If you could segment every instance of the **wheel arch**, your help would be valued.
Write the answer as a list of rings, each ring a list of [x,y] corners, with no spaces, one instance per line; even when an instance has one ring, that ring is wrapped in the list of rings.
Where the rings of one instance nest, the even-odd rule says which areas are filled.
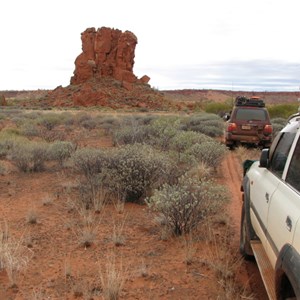
[[[277,299],[282,299],[293,296],[300,300],[300,255],[292,245],[286,244],[281,250],[278,256],[275,268],[275,283],[276,293]]]

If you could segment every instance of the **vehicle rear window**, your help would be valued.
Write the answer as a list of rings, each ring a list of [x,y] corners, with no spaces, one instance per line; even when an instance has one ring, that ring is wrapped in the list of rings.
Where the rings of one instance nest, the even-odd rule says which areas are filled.
[[[265,121],[266,119],[266,114],[264,110],[260,109],[251,109],[243,108],[241,109],[237,109],[236,116],[236,120],[245,120],[247,121],[252,120]]]

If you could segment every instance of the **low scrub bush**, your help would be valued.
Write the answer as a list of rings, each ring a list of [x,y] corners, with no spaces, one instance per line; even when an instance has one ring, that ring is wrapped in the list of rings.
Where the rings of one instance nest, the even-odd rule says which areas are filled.
[[[39,130],[37,126],[32,122],[25,122],[22,126],[21,131],[22,135],[27,136],[25,137],[30,137],[39,136]]]
[[[200,144],[198,143],[195,144],[191,147],[185,152],[186,157],[185,158],[192,161],[194,160],[205,163],[208,167],[216,168],[220,165],[223,158],[227,151],[226,147],[222,144],[213,140],[209,141],[206,141]]]
[[[148,145],[136,144],[132,145],[128,145],[118,149],[112,156],[109,166],[108,166],[111,177],[111,183],[112,188],[118,187],[128,201],[136,201],[145,196],[153,189],[158,186],[167,181],[173,164],[166,154],[159,151]]]
[[[73,143],[65,141],[57,141],[53,143],[52,143],[49,148],[49,155],[50,159],[55,160],[56,160],[62,165],[66,159],[70,158],[72,154],[75,150],[75,146]]]
[[[182,131],[178,130],[176,134],[170,139],[169,144],[169,148],[177,152],[180,159],[180,154],[184,152],[195,144],[200,144],[206,141],[210,140],[210,138],[203,134],[191,131]]]
[[[271,121],[273,128],[273,135],[276,136],[279,131],[284,128],[287,122],[287,119],[279,117],[271,119]]]
[[[268,109],[271,119],[278,118],[282,118],[287,119],[289,116],[298,112],[299,103],[286,103],[284,104],[280,104],[268,106]]]
[[[188,130],[197,132],[202,133],[211,137],[215,137],[223,135],[224,129],[224,123],[220,117],[218,115],[209,113],[202,113],[204,114],[195,115],[190,118],[183,120],[182,124],[182,129],[184,130]]]
[[[222,201],[227,197],[223,187],[221,187],[209,181],[204,180],[200,181],[187,176],[183,176],[176,185],[164,184],[161,189],[155,190],[153,196],[147,199],[146,202],[151,210],[160,214],[164,217],[166,224],[175,235],[180,235],[191,232],[192,230],[197,228],[201,221],[218,210],[223,202]]]
[[[148,142],[150,138],[149,134],[150,134],[149,130],[149,126],[138,126],[136,123],[136,126],[128,126],[122,127],[119,129],[115,130],[113,134],[113,138],[114,144],[119,145],[129,144],[140,143],[146,143]]]
[[[52,113],[48,113],[40,116],[37,121],[38,124],[44,126],[47,130],[51,130],[58,125],[61,124],[61,115],[59,114]]]
[[[94,176],[102,172],[104,168],[106,168],[108,163],[109,157],[107,151],[98,149],[90,148],[82,148],[84,149],[80,149],[73,153],[71,157],[73,164],[74,169],[81,173],[85,176],[87,180],[89,180]]]
[[[19,143],[14,143],[12,150],[10,152],[10,156],[13,163],[17,166],[20,171],[27,172],[31,171],[36,172],[44,170],[44,166],[45,162],[49,159],[48,148],[48,144],[44,143],[30,142],[26,143],[22,143],[18,142]]]
[[[223,113],[231,110],[232,109],[232,105],[231,101],[228,101],[224,103],[215,102],[206,104],[204,110],[208,113],[218,114],[222,114]]]

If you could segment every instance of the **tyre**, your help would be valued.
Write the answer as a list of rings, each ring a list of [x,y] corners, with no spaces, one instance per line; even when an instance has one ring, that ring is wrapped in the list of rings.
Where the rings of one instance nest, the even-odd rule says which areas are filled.
[[[245,202],[242,207],[241,219],[240,236],[240,252],[244,258],[248,260],[253,259],[253,253],[250,242],[250,227],[246,216],[245,207]]]

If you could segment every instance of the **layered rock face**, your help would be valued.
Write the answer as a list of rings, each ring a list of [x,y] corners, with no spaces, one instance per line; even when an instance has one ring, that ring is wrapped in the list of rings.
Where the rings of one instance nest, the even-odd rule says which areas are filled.
[[[98,28],[100,29],[90,28],[86,29],[81,35],[82,45],[82,53],[76,58],[74,75],[71,79],[71,84],[74,85],[84,83],[91,79],[100,79],[104,77],[110,77],[123,82],[130,83],[134,83],[139,81],[145,83],[145,79],[143,76],[143,80],[138,80],[133,71],[135,52],[135,48],[138,42],[136,37],[132,32],[128,31],[123,32],[117,29],[113,29],[105,27]],[[147,78],[146,83],[151,79]]]

